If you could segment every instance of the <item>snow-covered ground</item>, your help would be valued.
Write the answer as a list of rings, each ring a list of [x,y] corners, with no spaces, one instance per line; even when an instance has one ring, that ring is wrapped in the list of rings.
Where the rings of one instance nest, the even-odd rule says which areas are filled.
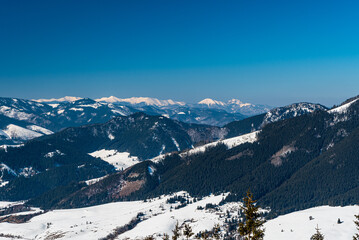
[[[215,224],[223,225],[229,213],[230,218],[237,218],[241,203],[228,203],[215,209],[210,208],[205,209],[206,203],[217,204],[223,199],[223,195],[216,196],[212,195],[196,201],[185,192],[181,192],[171,195],[163,196],[145,201],[119,202],[78,209],[54,210],[32,218],[29,222],[20,224],[0,223],[0,234],[8,234],[20,236],[24,239],[48,239],[52,236],[60,236],[64,239],[98,239],[104,237],[113,232],[116,228],[126,225],[140,213],[144,214],[141,221],[132,230],[126,231],[115,239],[142,239],[147,236],[151,235],[160,240],[163,233],[171,234],[176,222],[182,227],[185,222],[192,227],[194,233],[206,230],[211,230]],[[334,207],[322,206],[280,216],[265,223],[265,235],[264,240],[298,240],[309,239],[314,232],[317,224],[327,240],[350,240],[356,231],[353,221],[354,215],[359,213],[359,206]],[[174,196],[183,196],[191,202],[185,206],[178,209],[180,202],[170,203],[166,201]],[[0,207],[8,206],[12,202],[0,202]],[[339,217],[341,224],[337,223]]]
[[[131,239],[141,238],[149,235],[160,233],[166,233],[170,234],[177,221],[181,224],[187,221],[192,227],[195,232],[212,228],[216,223],[220,223],[221,216],[216,212],[209,210],[197,210],[198,206],[205,207],[207,203],[217,204],[222,200],[223,196],[210,196],[179,209],[175,209],[180,203],[169,204],[166,200],[174,196],[170,195],[146,201],[118,202],[85,208],[62,210],[54,210],[32,218],[29,222],[20,224],[4,223],[0,223],[0,233],[20,236],[24,239],[51,239],[48,237],[56,235],[60,236],[64,239],[98,239],[112,233],[115,228],[126,225],[128,223],[140,213],[143,213],[145,219],[132,230],[120,235],[117,239],[124,239],[128,237]],[[187,195],[184,191],[174,195]],[[9,204],[5,202],[3,205]]]
[[[124,170],[129,167],[140,162],[137,156],[130,156],[130,153],[126,152],[119,152],[116,150],[109,150],[103,149],[88,154],[94,157],[97,157],[109,163],[114,166],[117,170]]]
[[[323,206],[296,212],[281,216],[275,219],[268,221],[265,225],[266,230],[265,233],[265,240],[298,240],[309,239],[316,232],[315,228],[318,226],[321,232],[324,236],[326,240],[350,240],[357,231],[354,224],[355,214],[359,214],[359,206],[334,207]],[[336,223],[340,217],[341,224]],[[308,219],[312,215],[313,220]]]

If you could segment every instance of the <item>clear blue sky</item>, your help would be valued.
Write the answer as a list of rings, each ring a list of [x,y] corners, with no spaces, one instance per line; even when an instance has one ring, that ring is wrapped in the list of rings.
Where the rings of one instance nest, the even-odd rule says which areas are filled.
[[[120,97],[145,96],[194,102],[206,97],[222,100],[237,98],[251,102],[278,106],[300,101],[318,102],[330,106],[359,93],[359,1],[304,0],[298,1],[239,0],[233,1],[142,0],[95,1],[57,0],[35,1],[0,0],[0,96],[27,98],[60,97],[66,95],[72,95],[93,98],[112,95]]]

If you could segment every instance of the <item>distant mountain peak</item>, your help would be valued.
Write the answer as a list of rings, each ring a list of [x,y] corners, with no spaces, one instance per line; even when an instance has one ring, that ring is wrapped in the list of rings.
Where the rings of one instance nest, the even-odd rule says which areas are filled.
[[[226,104],[224,102],[211,99],[212,98],[208,98],[204,99],[201,101],[197,103],[200,104],[201,104],[209,106],[219,105],[220,106],[225,106]]]
[[[105,97],[97,99],[96,100],[96,101],[101,102],[114,103],[118,102],[119,103],[127,103],[132,105],[145,104],[143,105],[155,106],[164,107],[162,106],[178,105],[183,106],[187,103],[171,100],[173,99],[164,100],[160,100],[156,98],[146,97],[134,97],[121,99],[114,96],[109,96],[111,97]]]
[[[238,99],[232,99],[228,101],[228,104],[231,105],[239,105],[241,107],[249,106],[253,106],[253,104],[249,103],[245,103]]]
[[[111,97],[104,97],[97,99],[95,99],[95,101],[102,102],[113,103],[117,102],[121,102],[121,99],[114,96],[109,96]]]
[[[228,104],[236,104],[239,105],[244,103],[240,100],[238,99],[237,99],[232,99],[228,101]]]
[[[67,96],[60,98],[41,99],[33,99],[33,101],[40,102],[48,103],[55,102],[72,102],[82,99],[81,97]]]

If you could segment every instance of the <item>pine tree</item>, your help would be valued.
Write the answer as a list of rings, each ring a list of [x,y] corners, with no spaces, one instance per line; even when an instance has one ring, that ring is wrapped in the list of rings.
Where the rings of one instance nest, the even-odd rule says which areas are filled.
[[[354,222],[356,226],[358,232],[359,230],[359,215],[355,215],[356,221],[354,221]],[[353,240],[359,240],[359,234],[357,233],[353,236]]]
[[[193,235],[195,234],[192,232],[192,228],[188,225],[190,224],[185,224],[184,226],[183,235],[186,236],[187,240],[188,239]]]
[[[244,198],[244,205],[245,206],[241,207],[245,216],[245,222],[243,222],[239,223],[239,227],[238,230],[243,240],[262,240],[264,236],[264,231],[265,231],[262,227],[266,220],[262,220],[260,216],[259,210],[259,206],[256,205],[256,200],[253,199],[253,196],[249,189],[246,195]]]
[[[209,239],[209,235],[208,232],[204,231],[206,232],[201,233],[201,239],[205,239],[203,240]]]
[[[217,240],[221,239],[220,238],[220,230],[221,232],[220,225],[218,224],[216,224],[213,229],[213,237]]]
[[[321,233],[319,228],[317,224],[316,231],[316,233],[315,234],[311,236],[310,240],[324,240],[324,235]]]
[[[177,222],[175,226],[175,229],[171,231],[173,232],[172,240],[178,240],[180,236],[180,229],[178,221]]]

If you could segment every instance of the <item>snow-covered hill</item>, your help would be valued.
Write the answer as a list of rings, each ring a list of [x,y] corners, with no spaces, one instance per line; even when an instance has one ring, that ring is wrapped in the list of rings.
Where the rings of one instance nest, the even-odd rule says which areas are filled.
[[[29,222],[20,224],[3,222],[0,223],[0,233],[4,235],[15,236],[19,239],[48,239],[53,236],[69,239],[100,239],[116,232],[115,230],[132,222],[132,228],[120,234],[115,234],[116,239],[143,239],[147,236],[152,236],[156,239],[162,239],[163,234],[167,233],[170,237],[177,221],[182,230],[185,223],[190,225],[195,234],[212,229],[216,224],[220,225],[222,238],[228,230],[226,222],[241,218],[238,214],[241,204],[240,202],[233,202],[218,206],[224,195],[210,196],[200,199],[196,199],[183,192],[177,193],[143,201],[118,202],[83,208],[76,209],[54,210],[32,218]],[[265,235],[264,240],[299,240],[308,239],[315,233],[315,229],[318,225],[327,240],[350,240],[356,231],[353,221],[354,215],[359,213],[359,206],[334,207],[322,206],[280,216],[265,223]],[[1,208],[22,203],[0,202]],[[11,215],[25,215],[41,211],[35,208],[31,211]],[[182,205],[175,196],[188,200],[187,205]],[[194,235],[191,239],[195,239]]]
[[[352,239],[353,235],[357,232],[353,221],[355,220],[354,214],[359,214],[359,206],[336,207],[322,206],[296,212],[281,216],[269,221],[265,225],[266,231],[265,240],[298,240],[309,239],[316,232],[315,228],[318,226],[321,232],[324,236],[326,240],[347,240]],[[311,216],[314,220],[309,220]],[[341,223],[337,223],[339,218]]]
[[[3,145],[0,144],[1,146],[12,145],[16,145],[24,142],[31,139],[45,135],[48,135],[53,133],[53,132],[47,129],[34,125],[29,125],[25,127],[22,127],[14,124],[10,124],[6,126],[5,125],[4,129],[0,129],[0,141]]]
[[[0,234],[16,236],[20,239],[48,239],[55,236],[70,239],[97,239],[105,237],[117,228],[125,225],[138,216],[141,216],[141,222],[132,230],[119,235],[117,239],[124,239],[128,238],[133,239],[141,238],[152,234],[157,235],[159,240],[161,234],[166,233],[170,234],[177,221],[181,224],[187,221],[192,227],[195,232],[203,231],[207,229],[211,229],[215,224],[224,222],[225,212],[225,208],[231,208],[233,205],[228,205],[217,212],[209,209],[198,209],[198,207],[204,207],[209,203],[216,205],[223,199],[222,195],[206,197],[193,203],[194,199],[184,192],[180,192],[175,194],[161,197],[146,201],[119,202],[78,209],[56,210],[34,217],[28,223],[17,224],[4,222],[0,223]],[[175,196],[182,196],[193,202],[186,206],[178,208],[181,204],[180,202],[170,203],[166,201]],[[238,206],[234,206],[233,215],[238,211]],[[10,203],[2,204],[1,205],[7,205]]]

